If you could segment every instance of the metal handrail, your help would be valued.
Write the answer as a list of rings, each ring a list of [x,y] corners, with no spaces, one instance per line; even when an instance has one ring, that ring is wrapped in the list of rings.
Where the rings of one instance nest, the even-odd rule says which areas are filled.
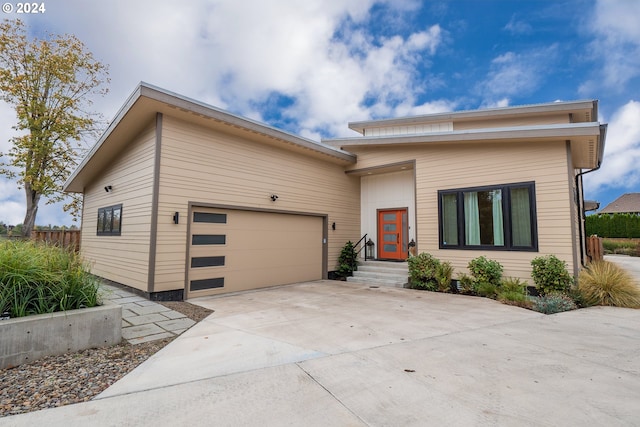
[[[356,255],[359,255],[362,250],[365,249],[365,253],[364,260],[367,261],[367,255],[366,246],[367,238],[367,234],[364,234],[364,235],[358,242],[354,244],[354,250],[356,253]],[[357,248],[362,242],[362,246],[358,249]]]

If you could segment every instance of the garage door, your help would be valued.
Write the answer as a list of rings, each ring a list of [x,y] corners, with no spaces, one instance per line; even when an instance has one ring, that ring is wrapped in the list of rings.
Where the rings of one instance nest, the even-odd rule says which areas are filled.
[[[193,297],[260,288],[269,286],[321,279],[323,271],[323,217],[265,212],[203,208],[194,208],[191,215],[188,264],[187,295]]]

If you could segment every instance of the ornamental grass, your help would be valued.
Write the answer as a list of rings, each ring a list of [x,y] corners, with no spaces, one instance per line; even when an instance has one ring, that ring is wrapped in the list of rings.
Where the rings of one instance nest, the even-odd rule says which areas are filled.
[[[97,279],[91,275],[86,265],[78,254],[56,246],[26,241],[5,240],[0,242],[0,314],[8,313],[11,318],[89,307],[100,305]]]
[[[606,261],[597,261],[588,265],[588,267],[580,272],[578,280],[578,289],[588,305],[596,305],[611,306],[633,308],[640,308],[640,287],[627,272],[613,263]]]

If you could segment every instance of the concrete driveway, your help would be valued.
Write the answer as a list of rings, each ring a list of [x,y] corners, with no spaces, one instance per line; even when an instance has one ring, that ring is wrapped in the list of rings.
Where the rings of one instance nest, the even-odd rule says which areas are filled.
[[[487,299],[331,281],[318,281],[222,297],[192,300],[216,311],[90,402],[0,419],[0,426],[62,425],[67,426],[105,425],[326,426],[491,426],[498,425],[531,426],[640,425],[640,310],[597,307],[547,316]]]

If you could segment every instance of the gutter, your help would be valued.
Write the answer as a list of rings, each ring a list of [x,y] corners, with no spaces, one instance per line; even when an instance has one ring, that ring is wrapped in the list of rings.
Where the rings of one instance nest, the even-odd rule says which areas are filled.
[[[584,190],[582,181],[582,177],[587,174],[599,170],[602,164],[604,153],[604,149],[607,127],[606,123],[605,125],[600,125],[600,139],[601,143],[599,148],[598,157],[598,162],[596,167],[592,169],[578,173],[575,178],[575,182],[576,188],[580,187],[580,201],[583,203],[578,203],[578,213],[581,219],[582,225],[582,231],[579,236],[580,243],[581,267],[586,267],[585,259],[586,249],[584,245],[584,241],[586,238],[586,213],[584,209]],[[591,261],[591,257],[589,257],[589,261]]]

